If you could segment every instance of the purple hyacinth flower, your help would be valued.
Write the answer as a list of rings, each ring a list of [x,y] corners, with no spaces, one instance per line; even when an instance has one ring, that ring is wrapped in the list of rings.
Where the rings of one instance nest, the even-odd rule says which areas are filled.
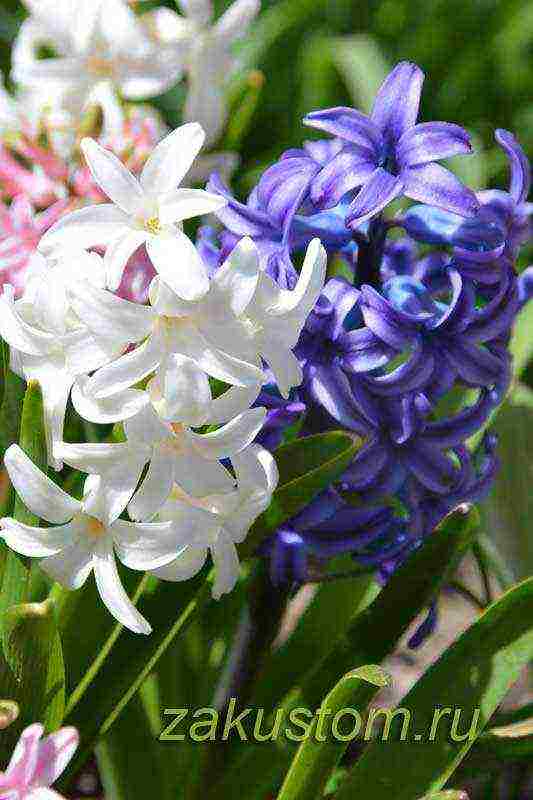
[[[519,304],[521,309],[533,296],[533,266],[529,266],[519,277],[518,284]]]
[[[397,521],[391,508],[383,506],[364,508],[352,506],[331,486],[318,495],[298,514],[290,520],[262,545],[261,552],[269,556],[271,578],[274,584],[301,585],[311,578],[318,577],[329,560],[336,556],[349,553],[362,564],[372,567],[379,564],[382,554],[389,552],[392,544],[397,547],[396,535]]]
[[[531,182],[531,172],[528,159],[514,136],[507,131],[497,130],[495,139],[505,151],[510,163],[511,174],[509,191],[489,190],[478,192],[476,196],[480,204],[479,212],[473,218],[466,220],[458,215],[428,206],[417,205],[409,209],[398,222],[412,238],[420,242],[453,247],[455,260],[460,264],[462,273],[486,284],[498,282],[501,272],[498,260],[503,254],[509,262],[515,260],[520,246],[531,239],[531,217],[533,213],[533,204],[526,202]]]
[[[298,276],[291,259],[288,237],[291,219],[286,218],[283,226],[278,224],[278,220],[272,219],[262,207],[258,200],[256,191],[251,194],[246,204],[237,201],[219,176],[212,175],[206,187],[210,192],[221,195],[227,199],[227,205],[216,214],[227,230],[225,245],[231,249],[243,236],[251,236],[258,248],[262,267],[281,288],[293,289],[296,283]]]
[[[370,117],[352,108],[340,107],[313,112],[304,119],[305,124],[331,134],[344,142],[343,148],[324,168],[314,180],[311,189],[311,199],[317,206],[334,207],[348,191],[361,188],[348,210],[347,224],[356,227],[375,216],[393,200],[401,195],[469,217],[475,214],[479,206],[474,193],[463,185],[453,174],[434,162],[454,155],[472,152],[470,140],[466,131],[458,125],[442,122],[416,123],[424,74],[416,65],[408,62],[400,62],[386,78],[379,90]]]

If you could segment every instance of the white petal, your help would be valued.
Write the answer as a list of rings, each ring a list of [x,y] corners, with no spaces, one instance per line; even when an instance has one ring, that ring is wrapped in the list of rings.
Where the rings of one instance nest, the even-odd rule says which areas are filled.
[[[279,290],[277,303],[267,310],[272,314],[281,315],[297,312],[303,323],[315,305],[323,287],[326,274],[327,262],[327,254],[319,239],[314,239],[308,246],[304,261],[296,287],[292,291],[284,290]]]
[[[110,243],[106,249],[104,260],[107,278],[107,282],[110,289],[114,291],[119,287],[125,267],[129,259],[142,244],[146,241],[147,235],[146,231],[142,230],[134,230],[133,228],[127,230],[124,234]]]
[[[128,66],[119,77],[120,90],[123,96],[130,100],[144,100],[162,94],[175,85],[183,73],[183,66],[184,52],[159,52],[148,59],[144,59],[137,64]]]
[[[50,577],[65,587],[74,590],[80,588],[85,582],[93,567],[93,553],[90,538],[80,540],[63,549],[56,555],[44,559],[38,566]]]
[[[121,562],[128,568],[141,571],[158,568],[167,564],[174,560],[177,553],[181,548],[184,537],[177,535],[174,523],[170,521],[158,523],[134,523],[118,520],[111,528],[114,539],[116,552]]]
[[[10,346],[19,350],[23,353],[31,355],[42,356],[49,352],[56,340],[56,336],[44,332],[28,324],[17,311],[17,306],[13,301],[12,293],[6,290],[0,297],[0,335]]]
[[[76,331],[66,336],[64,342],[64,349],[66,369],[73,377],[96,370],[121,355],[125,345],[123,341],[114,341],[91,334],[89,330],[84,326]]]
[[[261,388],[261,383],[247,387],[234,386],[212,401],[209,413],[209,422],[213,424],[221,424],[227,422],[245,411],[251,407],[259,395]]]
[[[200,49],[197,57],[193,59],[189,71],[189,81],[184,110],[184,118],[188,120],[197,120],[202,126],[206,135],[206,145],[210,147],[215,144],[224,128],[227,119],[228,109],[224,84],[226,79],[224,73],[227,67],[231,65],[232,60],[228,53],[220,52],[220,48],[212,49],[211,54],[209,46]]]
[[[260,490],[271,493],[275,490],[279,480],[279,475],[276,462],[270,452],[258,445],[254,444],[232,457],[231,461],[236,473],[239,490],[248,491]]]
[[[64,796],[61,795],[53,789],[49,787],[45,786],[39,786],[39,787],[30,789],[29,792],[25,796],[25,800],[64,800]]]
[[[147,473],[140,487],[128,505],[128,513],[133,520],[147,520],[153,517],[162,507],[170,495],[174,480],[173,463],[174,459],[170,453],[161,448],[155,448]]]
[[[114,154],[100,146],[97,142],[90,138],[84,138],[80,145],[91,173],[96,182],[109,199],[124,212],[129,215],[135,216],[143,209],[145,202],[145,194],[139,182]]]
[[[47,255],[57,248],[87,248],[107,245],[117,237],[129,230],[129,218],[123,211],[111,204],[102,204],[86,207],[76,210],[59,219],[45,234],[40,240],[38,248],[43,255]]]
[[[175,190],[180,184],[203,146],[205,135],[199,124],[193,122],[179,127],[158,144],[144,166],[140,179],[141,184],[146,193],[153,195],[161,195]]]
[[[108,397],[132,386],[153,372],[159,364],[161,359],[161,351],[160,344],[156,337],[150,336],[147,340],[133,351],[122,356],[114,362],[103,367],[91,377],[86,386],[87,393],[99,398]]]
[[[70,392],[74,379],[66,370],[60,370],[51,365],[44,364],[33,372],[38,379],[42,389],[45,432],[47,444],[49,464],[57,471],[62,468],[61,461],[56,458],[54,454],[55,445],[63,439],[63,433],[67,404]]]
[[[202,569],[208,554],[208,550],[207,546],[189,544],[181,551],[178,557],[167,565],[151,571],[154,575],[160,579],[173,582],[188,580],[198,573]]]
[[[248,28],[252,22],[257,16],[260,10],[260,0],[236,0],[224,13],[217,22],[215,26],[215,32],[219,40],[223,39],[228,45],[237,39],[245,35]]]
[[[73,468],[89,474],[101,475],[107,470],[113,471],[117,465],[128,461],[134,453],[133,449],[127,442],[115,443],[72,443],[60,442],[56,447],[55,454]]]
[[[194,315],[198,309],[198,304],[195,302],[189,302],[179,298],[162,280],[158,275],[155,275],[151,282],[149,289],[149,300],[152,307],[159,315],[174,317],[186,317]]]
[[[224,308],[229,307],[234,316],[239,317],[245,310],[252,299],[257,287],[259,276],[259,257],[257,249],[253,241],[248,237],[244,237],[238,243],[222,266],[216,271],[212,281],[212,292],[217,303]]]
[[[95,515],[105,524],[110,524],[118,518],[130,500],[137,486],[144,467],[150,456],[150,451],[146,448],[128,443],[110,444],[101,443],[76,445],[63,443],[56,451],[57,455],[75,468],[87,473],[100,476],[101,480],[96,491],[84,500],[83,507],[86,512]]]
[[[184,321],[177,330],[173,342],[173,350],[187,356],[192,359],[208,374],[231,385],[242,386],[249,386],[264,382],[264,374],[256,365],[248,363],[225,353],[213,346],[200,332],[195,326]]]
[[[256,408],[243,413],[216,431],[205,434],[188,433],[193,448],[207,459],[222,459],[231,457],[251,444],[263,426],[266,413],[265,408]]]
[[[139,342],[151,333],[156,316],[151,308],[134,303],[119,297],[106,290],[91,286],[88,282],[83,281],[71,290],[73,309],[77,315],[94,334],[110,341],[125,343]]]
[[[71,397],[74,408],[85,419],[100,424],[108,424],[123,421],[136,414],[149,402],[149,397],[147,392],[134,389],[127,389],[109,398],[96,399],[85,392],[89,378],[80,375],[73,387]]]
[[[151,634],[151,627],[129,599],[122,585],[117,569],[114,555],[110,547],[103,543],[95,554],[94,565],[96,584],[102,600],[112,615],[124,626],[135,633]]]
[[[212,19],[214,13],[212,0],[177,0],[180,9],[185,16],[202,26],[208,25]]]
[[[300,385],[303,379],[303,375],[301,366],[298,360],[292,351],[286,347],[282,341],[272,339],[268,341],[263,340],[261,343],[261,354],[270,367],[274,375],[279,391],[284,398],[288,398],[291,388],[295,387]]]
[[[9,518],[3,518],[0,522],[0,538],[3,538],[7,545],[21,555],[40,558],[56,554],[73,539],[74,533],[71,525],[67,524],[61,527],[41,528],[28,526]]]
[[[208,461],[192,450],[182,457],[176,457],[174,461],[174,480],[183,491],[193,497],[203,497],[213,494],[224,494],[233,490],[235,486],[235,482],[230,472],[219,461]]]
[[[180,231],[176,231],[175,235],[165,234],[149,237],[146,246],[148,254],[155,269],[167,285],[180,297],[189,301],[197,300],[207,293],[209,286],[209,280],[207,270],[199,254],[194,245],[186,235]]]
[[[169,425],[163,422],[149,403],[136,415],[124,422],[124,428],[127,438],[137,444],[143,444],[147,447],[161,442],[172,436],[172,430]]]
[[[18,445],[14,444],[7,449],[4,458],[4,462],[13,486],[27,507],[40,518],[50,523],[60,525],[68,522],[81,508],[80,502],[72,498],[40,471]]]
[[[208,420],[212,397],[208,377],[191,359],[178,354],[174,354],[165,360],[160,368],[157,378],[151,381],[149,388],[151,402],[157,412],[163,419],[171,421],[175,420],[194,427],[204,425]]]
[[[216,212],[227,205],[227,200],[221,196],[201,189],[186,188],[176,190],[166,195],[160,199],[160,222],[165,225],[190,219],[199,216]]]
[[[215,542],[211,547],[211,552],[215,568],[215,579],[212,588],[212,597],[217,600],[224,594],[231,592],[238,580],[240,572],[240,565],[237,551],[234,544],[224,531],[221,531]]]

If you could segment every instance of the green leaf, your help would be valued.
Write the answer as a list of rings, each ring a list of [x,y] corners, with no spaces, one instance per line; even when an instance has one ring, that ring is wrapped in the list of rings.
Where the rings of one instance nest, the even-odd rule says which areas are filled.
[[[524,760],[529,761],[533,758],[533,718],[507,726],[493,727],[479,737],[474,746],[472,752],[473,757],[482,763],[497,759],[503,762],[508,761]]]
[[[445,582],[452,577],[460,561],[472,543],[478,523],[478,516],[475,509],[465,510],[461,509],[447,517],[423,545],[399,568],[379,595],[353,622],[330,653],[315,666],[304,681],[299,694],[310,709],[316,705],[332,685],[347,670],[370,663],[379,663],[391,653],[399,639],[419,613],[429,604]]]
[[[251,70],[246,77],[244,89],[234,101],[230,103],[229,119],[223,143],[223,149],[233,151],[239,151],[245,138],[249,132],[255,112],[260,100],[265,81],[264,75],[258,70]]]
[[[355,617],[375,599],[379,589],[372,577],[367,575],[356,579],[332,581],[320,584],[313,598],[299,619],[295,630],[286,642],[273,653],[262,672],[261,680],[254,694],[254,706],[271,710],[301,679],[303,667],[317,662],[329,652]]]
[[[354,107],[366,112],[370,112],[378,89],[389,71],[390,67],[376,40],[370,36],[362,34],[342,37],[330,39],[330,50],[332,60],[342,76],[352,98]]]
[[[308,733],[294,758],[277,800],[312,800],[322,794],[330,775],[348,746],[349,740],[346,736],[342,740],[342,728],[336,727],[339,723],[338,714],[348,708],[355,709],[361,716],[378,690],[390,684],[387,674],[378,666],[370,665],[349,672],[341,679],[326,697],[321,705],[324,714],[328,712],[330,719],[326,719],[325,730],[319,731],[319,716],[313,719]]]
[[[23,380],[7,369],[7,365],[3,363],[4,384],[3,401],[0,411],[0,461],[3,474],[7,483],[7,488],[2,487],[2,494],[0,500],[0,516],[10,516],[13,510],[14,492],[7,478],[7,474],[3,466],[3,460],[5,452],[11,444],[18,442],[19,438],[21,416],[26,384]],[[4,343],[2,358],[7,357],[7,347]],[[1,548],[5,548],[3,542]]]
[[[23,728],[36,721],[42,722],[48,732],[54,730],[62,723],[65,704],[65,671],[61,646],[51,602],[13,606],[6,613],[4,623],[4,643],[7,659],[0,677],[0,696],[17,702],[20,709],[19,717],[0,738],[0,762],[4,762]]]
[[[487,533],[494,544],[503,554],[505,562],[518,579],[533,575],[533,540],[531,536],[531,519],[533,515],[533,495],[531,488],[533,481],[533,391],[519,384],[501,411],[493,428],[499,440],[498,453],[504,467],[499,471],[490,494],[481,507],[483,519]]]
[[[179,634],[183,633],[210,596],[210,587],[205,578],[205,570],[184,584],[158,583],[154,591],[143,595],[139,603],[139,609],[152,624],[153,632],[149,637],[142,637],[117,626],[81,682],[68,700],[66,722],[78,728],[82,741],[79,752],[61,782],[65,786],[89,755],[97,739],[106,733],[155,667],[160,659]]]
[[[242,558],[253,555],[260,541],[303,508],[317,495],[340,477],[354,458],[362,442],[350,434],[338,431],[333,431],[299,439],[278,448],[274,453],[280,475],[280,480],[269,507],[259,518],[253,526],[239,551]]]
[[[514,324],[513,333],[510,346],[510,349],[513,356],[513,365],[515,375],[520,376],[527,366],[533,357],[533,303],[529,302],[520,312]]]
[[[409,800],[422,794],[439,791],[450,778],[484,728],[511,685],[518,679],[523,669],[533,657],[533,579],[529,579],[508,592],[490,607],[428,670],[402,701],[402,707],[412,715],[408,733],[402,742],[399,732],[393,731],[390,741],[375,741],[368,748],[339,791],[338,800],[349,800],[371,794],[373,800],[389,800],[392,792],[396,800]],[[455,708],[460,710],[461,726],[455,729],[449,725]],[[435,724],[436,706],[448,721]],[[470,723],[472,728],[464,733]]]
[[[47,468],[47,458],[42,393],[37,381],[29,381],[23,401],[20,429],[20,446],[38,468],[45,472]],[[6,555],[3,574],[2,589],[0,597],[0,614],[13,605],[27,601],[29,597],[29,587],[31,563],[31,559],[24,557],[9,549]],[[16,520],[26,525],[39,526],[39,519],[27,510],[21,499],[17,496],[14,503],[13,516]]]

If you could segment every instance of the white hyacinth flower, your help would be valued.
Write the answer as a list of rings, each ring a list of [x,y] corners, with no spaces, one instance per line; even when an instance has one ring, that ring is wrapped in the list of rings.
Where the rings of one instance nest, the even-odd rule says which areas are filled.
[[[95,398],[109,398],[122,392],[157,370],[157,380],[151,387],[154,404],[164,401],[160,408],[164,416],[175,418],[179,408],[185,418],[195,425],[222,420],[221,414],[217,412],[217,420],[209,417],[210,392],[204,373],[237,388],[228,399],[234,408],[239,408],[240,398],[249,404],[255,399],[265,378],[255,353],[250,363],[228,354],[218,347],[219,330],[233,321],[250,302],[259,280],[257,252],[251,240],[242,240],[211,281],[209,292],[197,303],[187,303],[181,300],[156,277],[151,286],[152,307],[137,305],[87,283],[80,282],[71,289],[72,303],[76,313],[94,334],[117,340],[142,343],[137,348],[97,371],[85,384],[84,393]]]
[[[237,488],[231,491],[198,498],[189,497],[176,487],[158,515],[160,519],[174,522],[176,534],[184,529],[183,522],[191,523],[191,511],[193,511],[195,523],[193,530],[189,528],[187,536],[181,535],[176,541],[176,557],[169,563],[151,571],[160,579],[171,581],[182,581],[193,577],[202,567],[210,551],[215,568],[215,579],[212,589],[213,598],[217,599],[234,588],[239,576],[239,561],[236,544],[243,542],[253,522],[270,504],[273,492],[279,482],[276,464],[270,453],[257,445],[253,445],[231,459],[237,479]]]
[[[77,377],[102,366],[118,356],[127,340],[118,343],[116,335],[112,340],[93,334],[74,313],[69,301],[68,287],[77,275],[88,285],[103,286],[104,276],[101,257],[81,251],[77,253],[66,252],[54,262],[46,262],[42,259],[34,259],[28,278],[27,290],[20,300],[15,301],[11,287],[6,285],[0,300],[0,335],[10,346],[10,360],[12,371],[27,380],[38,380],[42,390],[49,462],[56,469],[61,469],[61,462],[55,458],[53,452],[54,444],[62,440],[66,406],[71,388]]]
[[[68,589],[79,589],[93,571],[100,597],[112,615],[122,624],[134,632],[146,634],[151,632],[150,626],[129,599],[121,583],[116,564],[115,555],[133,569],[143,570],[157,568],[170,562],[171,543],[175,538],[172,522],[165,522],[137,524],[118,519],[126,502],[127,489],[122,491],[122,502],[118,502],[116,493],[102,493],[102,478],[92,475],[86,480],[83,501],[76,500],[67,494],[40,471],[17,445],[12,445],[6,452],[4,460],[8,473],[17,493],[31,512],[52,525],[47,528],[38,528],[25,525],[11,518],[5,518],[0,521],[0,535],[10,548],[22,555],[41,559],[40,568],[50,577]],[[182,529],[186,535],[187,519],[182,520]],[[120,495],[118,482],[115,488]],[[191,520],[191,529],[196,520]]]
[[[212,3],[207,0],[177,0],[184,17],[177,16],[173,26],[177,50],[187,49],[185,66],[188,79],[188,88],[184,112],[185,119],[200,122],[206,131],[208,145],[212,145],[217,141],[227,121],[228,109],[226,95],[228,80],[235,70],[236,64],[233,49],[234,43],[244,36],[260,10],[260,0],[236,0],[217,21],[213,22],[214,12]]]
[[[79,209],[59,220],[41,239],[39,249],[46,254],[59,247],[74,245],[81,247],[106,246],[104,261],[109,287],[113,290],[118,288],[126,264],[131,255],[144,243],[154,268],[168,285],[183,299],[194,302],[209,290],[209,280],[206,268],[193,244],[183,231],[181,223],[185,220],[220,209],[227,202],[218,196],[199,189],[177,188],[189,170],[203,144],[205,136],[199,124],[190,123],[179,127],[159,143],[148,159],[138,180],[113,154],[88,137],[82,141],[82,147],[88,166],[97,184],[112,202]]]
[[[56,102],[71,113],[75,122],[88,102],[102,102],[105,111],[107,101],[118,105],[118,99],[112,100],[116,89],[129,100],[141,100],[158,95],[170,88],[181,76],[184,55],[178,48],[161,50],[147,33],[146,28],[124,0],[23,0],[31,15],[22,25],[13,49],[13,79],[22,85],[46,93],[47,99]],[[39,48],[44,43],[53,49],[55,56],[47,59],[39,59]]]
[[[255,274],[250,267],[247,292],[242,287],[241,302],[233,306],[233,317],[218,318],[214,312],[210,316],[210,336],[225,353],[252,363],[262,358],[271,368],[280,393],[287,398],[291,388],[299,385],[303,378],[300,363],[292,351],[297,343],[302,329],[322,290],[326,274],[327,258],[326,252],[318,239],[314,239],[309,245],[297,283],[293,290],[280,289],[274,281],[260,268],[258,252],[255,248]],[[220,283],[238,281],[237,277],[227,270],[221,274]],[[254,292],[249,291],[253,285],[252,274],[255,278]],[[214,290],[213,298],[219,297]],[[217,272],[212,282],[217,281]]]
[[[150,519],[159,511],[170,494],[175,483],[188,495],[200,497],[211,494],[226,493],[234,488],[234,479],[226,468],[219,462],[223,459],[233,458],[251,444],[263,426],[266,413],[265,408],[257,408],[246,411],[215,431],[203,434],[196,433],[182,423],[164,423],[150,405],[123,424],[129,446],[150,449],[150,464],[144,480],[128,506],[128,513],[132,519],[143,520]]]

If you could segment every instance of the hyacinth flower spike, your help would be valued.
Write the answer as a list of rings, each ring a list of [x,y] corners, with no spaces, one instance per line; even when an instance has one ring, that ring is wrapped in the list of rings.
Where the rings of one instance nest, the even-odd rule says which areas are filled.
[[[84,139],[81,146],[95,182],[112,202],[80,209],[66,216],[53,226],[41,240],[40,250],[44,253],[72,244],[83,247],[106,246],[105,264],[109,288],[118,289],[127,260],[144,243],[155,269],[166,283],[184,300],[195,301],[209,290],[209,281],[206,269],[193,244],[181,229],[183,221],[199,215],[215,212],[227,203],[222,197],[197,189],[178,188],[200,150],[206,137],[199,124],[191,123],[179,127],[158,144],[147,161],[138,180],[116,156],[91,139]]]
[[[93,571],[100,597],[112,615],[123,625],[136,633],[149,634],[151,627],[130,601],[121,583],[116,564],[115,553],[121,561],[127,560],[130,567],[141,570],[162,566],[171,559],[164,546],[172,527],[170,523],[132,523],[119,519],[135,487],[132,479],[136,465],[131,463],[131,448],[126,458],[130,463],[121,471],[115,471],[114,482],[109,484],[100,476],[91,474],[85,483],[83,500],[79,501],[68,495],[39,470],[16,444],[7,449],[4,461],[11,481],[17,493],[32,513],[52,525],[48,528],[30,527],[10,518],[2,518],[0,535],[9,547],[22,555],[40,559],[40,567],[48,576],[68,589],[79,589]],[[83,471],[93,472],[93,452],[89,447],[89,454],[77,464]]]
[[[79,744],[79,735],[74,727],[64,727],[49,735],[43,737],[44,729],[41,724],[36,723],[26,728],[22,733],[13,753],[6,771],[0,774],[0,798],[7,800],[62,800],[63,796],[51,788],[53,784],[61,775],[71,760]]]
[[[441,122],[416,123],[424,75],[417,65],[401,61],[387,77],[380,88],[369,117],[354,109],[342,107],[313,112],[305,118],[304,123],[341,139],[344,143],[343,148],[318,175],[311,188],[311,199],[317,204],[327,207],[335,207],[348,191],[362,187],[350,205],[346,220],[349,225],[358,226],[375,216],[393,200],[403,194],[412,199],[447,209],[467,217],[475,214],[479,205],[473,192],[467,188],[450,172],[434,162],[454,155],[472,152],[469,136],[459,125]]]

